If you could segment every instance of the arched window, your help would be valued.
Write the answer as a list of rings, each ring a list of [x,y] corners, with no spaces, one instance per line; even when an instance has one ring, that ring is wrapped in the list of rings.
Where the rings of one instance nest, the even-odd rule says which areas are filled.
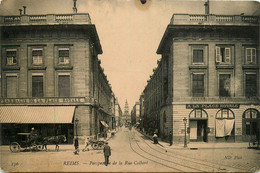
[[[234,119],[235,117],[233,111],[232,111],[229,109],[221,109],[217,112],[216,117],[216,119]]]
[[[258,110],[250,108],[251,109],[247,109],[244,113],[243,115],[243,119],[255,119],[260,118],[258,111]]]
[[[191,119],[207,119],[208,117],[208,116],[205,110],[201,109],[195,109],[191,111],[189,117]]]
[[[258,110],[251,108],[248,109],[244,112],[242,117],[243,119],[243,126],[242,124],[243,132],[242,130],[243,135],[256,135],[257,127],[257,119],[260,118],[260,114]],[[245,140],[248,140],[246,137]]]

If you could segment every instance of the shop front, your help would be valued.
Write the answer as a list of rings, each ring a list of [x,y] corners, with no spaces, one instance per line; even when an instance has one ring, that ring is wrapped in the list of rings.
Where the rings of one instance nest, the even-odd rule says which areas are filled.
[[[6,145],[10,144],[10,142],[14,141],[17,133],[21,133],[30,132],[33,127],[38,135],[39,134],[42,137],[52,136],[59,135],[65,135],[67,139],[67,143],[73,143],[73,138],[74,134],[73,127],[73,123],[72,125],[74,114],[75,106],[22,106],[0,106],[1,128],[1,145]]]

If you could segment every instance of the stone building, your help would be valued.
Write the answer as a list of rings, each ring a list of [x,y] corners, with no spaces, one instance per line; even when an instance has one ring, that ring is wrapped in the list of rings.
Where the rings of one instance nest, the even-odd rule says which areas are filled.
[[[136,124],[139,125],[140,123],[140,103],[138,102],[136,102],[131,111],[131,122],[134,126]]]
[[[77,13],[73,14],[67,14],[29,15],[25,14],[16,16],[0,16],[1,32],[1,37],[0,50],[1,54],[0,65],[1,69],[0,88],[0,116],[2,144],[7,144],[13,140],[17,132],[29,132],[33,126],[42,136],[52,136],[58,134],[65,134],[69,143],[72,143],[75,135],[79,136],[80,142],[83,142],[87,136],[102,136],[107,129],[113,128],[114,108],[114,96],[111,87],[103,70],[100,66],[101,62],[98,58],[98,54],[102,54],[102,49],[95,26],[91,21],[89,14],[85,13]]]
[[[231,15],[204,15],[174,14],[163,36],[157,51],[163,57],[158,62],[158,67],[154,69],[154,73],[150,78],[144,91],[145,116],[147,117],[146,129],[151,128],[158,128],[161,136],[167,136],[172,130],[174,142],[183,142],[186,130],[188,141],[195,141],[214,142],[223,141],[232,142],[243,141],[247,141],[256,134],[260,126],[260,99],[260,74],[259,69],[260,65],[259,36],[259,16]],[[184,119],[186,118],[187,122],[187,128],[185,129]]]
[[[123,113],[117,98],[116,97],[115,108],[115,115],[116,127],[119,127],[121,124],[121,120]]]

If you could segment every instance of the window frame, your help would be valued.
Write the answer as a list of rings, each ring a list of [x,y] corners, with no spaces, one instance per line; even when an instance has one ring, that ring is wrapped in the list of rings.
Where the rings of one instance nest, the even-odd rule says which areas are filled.
[[[44,48],[42,47],[38,47],[40,48],[33,47],[31,50],[31,64],[34,66],[40,66],[44,65]],[[42,53],[41,58],[42,62],[38,64],[39,63],[34,63],[34,58],[33,51],[40,51],[38,50],[42,51]]]
[[[244,96],[247,97],[257,97],[259,93],[259,88],[258,90],[259,86],[258,84],[259,82],[258,77],[258,73],[255,71],[244,71]],[[247,95],[247,75],[251,75],[249,74],[256,75],[256,91],[255,95]]]
[[[59,76],[70,76],[70,96],[68,97],[72,97],[73,93],[73,88],[72,83],[73,85],[72,80],[72,71],[66,70],[67,71],[61,70],[57,70],[55,73],[55,96],[58,97],[59,97]]]
[[[205,97],[206,95],[206,74],[203,72],[192,72],[191,75],[191,96],[193,97],[197,97],[195,98],[200,97]],[[194,75],[203,75],[203,95],[199,96],[195,96],[194,93],[195,95],[194,90]],[[198,94],[197,92],[196,94]]]
[[[244,50],[245,48],[244,55],[244,64],[247,65],[256,65],[257,63],[257,48],[252,46],[245,46]],[[251,50],[250,53],[251,51],[250,59],[251,61],[250,62],[246,61],[249,59],[247,59],[248,57],[247,50]],[[254,59],[256,60],[253,62],[253,49],[255,53]]]
[[[193,65],[207,65],[208,49],[208,45],[194,44],[190,44],[189,46],[189,50],[190,64]],[[200,62],[194,62],[194,51],[197,50],[202,50],[202,60],[204,61]]]
[[[215,48],[215,60],[216,64],[221,65],[232,65],[233,63],[234,46],[230,45],[216,45]],[[224,52],[224,58],[222,55]],[[228,57],[227,55],[228,53]],[[228,62],[227,60],[228,58]]]
[[[233,73],[231,72],[218,72],[218,92],[217,93],[220,98],[232,98],[234,94],[234,91],[233,86],[234,88],[233,79]],[[230,75],[230,96],[220,96],[220,75]]]
[[[57,60],[58,60],[57,64],[60,65],[67,66],[65,65],[70,65],[71,63],[71,58],[70,47],[58,47],[58,53],[57,58],[58,56]],[[68,51],[68,57],[67,59],[70,61],[67,63],[62,63],[60,62],[60,58],[64,58],[64,62],[65,61],[65,57],[67,57],[67,56],[62,57],[64,56],[60,57],[60,51]]]
[[[16,87],[17,85],[16,90],[16,99],[19,95],[19,73],[15,72],[4,72],[4,85],[2,89],[5,91],[3,91],[3,95],[5,98],[9,98],[7,96],[7,77],[16,77]]]
[[[5,62],[6,60],[5,65],[10,67],[11,66],[18,66],[18,49],[16,48],[6,48],[5,51]],[[9,62],[8,58],[9,60],[8,52],[15,52],[15,59],[16,61],[17,62],[13,63],[14,59],[12,56],[12,64],[7,63]]]
[[[234,113],[231,109],[227,108],[221,108],[223,109],[219,109],[216,114],[216,117],[214,118],[219,119],[235,119],[235,114]],[[223,117],[223,110],[227,111],[227,117]],[[219,112],[221,112],[221,117],[218,117]],[[232,112],[233,117],[229,117],[231,111],[231,114]]]
[[[69,73],[59,73],[58,76],[57,82],[58,92],[57,90],[58,94],[58,97],[70,97],[71,95],[71,74]],[[60,89],[59,85],[60,87],[59,79],[60,81],[60,76],[67,76],[69,79],[69,95],[67,96],[60,96]]]
[[[28,88],[29,92],[29,96],[33,98],[37,98],[38,97],[33,97],[32,95],[33,89],[33,85],[32,87],[33,83],[33,76],[42,76],[43,78],[43,97],[45,97],[46,91],[45,71],[39,71],[35,70],[33,71],[29,71],[29,75],[30,77],[28,82],[29,82]],[[41,97],[40,97],[38,98],[43,98]]]

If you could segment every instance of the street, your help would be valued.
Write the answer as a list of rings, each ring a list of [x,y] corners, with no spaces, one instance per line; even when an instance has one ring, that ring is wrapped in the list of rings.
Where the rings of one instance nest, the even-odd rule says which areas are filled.
[[[104,172],[136,172],[148,172],[200,172],[204,171],[211,172],[254,172],[259,170],[260,151],[251,149],[208,149],[198,150],[176,149],[171,148],[167,143],[162,143],[158,145],[153,144],[151,140],[144,136],[133,128],[130,130],[127,128],[122,127],[116,134],[115,136],[108,141],[111,148],[110,164],[107,166],[104,165],[104,160],[103,151],[90,149],[90,151],[82,152],[84,146],[80,146],[80,151],[79,155],[73,155],[73,145],[61,145],[59,153],[54,151],[54,146],[48,146],[49,151],[11,153],[8,146],[1,146],[1,169],[6,172],[20,171],[23,172],[44,172],[48,171],[63,172],[91,172],[95,171]]]

